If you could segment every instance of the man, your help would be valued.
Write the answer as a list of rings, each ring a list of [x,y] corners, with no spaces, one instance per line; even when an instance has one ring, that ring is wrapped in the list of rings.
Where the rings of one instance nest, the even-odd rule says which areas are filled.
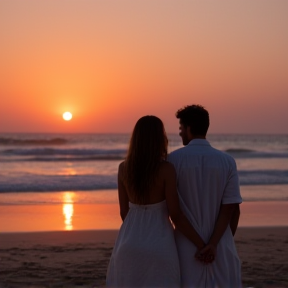
[[[209,125],[209,114],[201,105],[191,105],[177,111],[176,116],[180,121],[180,134],[184,147],[172,152],[167,159],[175,165],[179,197],[182,210],[198,233],[206,243],[206,247],[200,251],[176,229],[175,234],[180,263],[182,287],[225,287],[230,288],[241,287],[241,265],[236,250],[233,236],[236,231],[240,214],[239,205],[242,201],[240,193],[236,164],[232,157],[211,147],[206,138]]]

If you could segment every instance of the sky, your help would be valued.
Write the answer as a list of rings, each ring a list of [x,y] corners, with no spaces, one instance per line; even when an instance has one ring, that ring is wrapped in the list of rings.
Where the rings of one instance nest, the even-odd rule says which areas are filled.
[[[0,0],[0,132],[113,133],[131,132],[137,120],[144,115],[156,115],[162,119],[168,132],[178,132],[178,121],[175,117],[175,112],[186,105],[197,104],[203,105],[210,113],[210,133],[288,133],[288,1],[270,0],[218,1],[124,0]],[[74,116],[70,122],[62,120],[62,113],[69,110]]]

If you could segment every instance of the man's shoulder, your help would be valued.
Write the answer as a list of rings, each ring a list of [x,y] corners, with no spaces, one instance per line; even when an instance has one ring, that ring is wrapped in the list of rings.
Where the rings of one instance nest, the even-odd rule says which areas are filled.
[[[179,148],[175,150],[168,154],[171,155],[178,155],[185,151],[187,147],[188,146],[184,146],[184,147]]]
[[[236,162],[235,161],[235,160],[231,155],[224,151],[219,150],[213,147],[211,147],[213,152],[212,153],[216,155],[218,155],[219,158],[225,159],[225,161],[232,163]]]
[[[168,157],[168,161],[171,161],[173,159],[177,159],[179,156],[184,154],[187,148],[187,146],[183,147],[182,147],[175,150],[169,153]]]
[[[192,146],[187,145],[187,146],[182,147],[171,152],[168,156],[168,160],[169,162],[173,162],[183,158],[184,157],[188,155],[191,156],[207,155],[208,157],[208,155],[212,156],[213,155],[217,157],[218,159],[222,159],[226,162],[234,163],[235,161],[233,157],[229,154],[223,151],[217,149],[211,146],[197,147],[197,149],[196,149]]]

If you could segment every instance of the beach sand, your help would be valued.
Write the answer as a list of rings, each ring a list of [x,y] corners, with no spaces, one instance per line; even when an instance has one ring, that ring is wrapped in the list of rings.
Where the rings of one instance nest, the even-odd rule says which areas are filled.
[[[95,230],[91,231],[66,231],[22,233],[0,233],[0,287],[11,288],[21,287],[26,288],[55,287],[105,287],[105,275],[114,242],[117,234],[117,230]],[[243,287],[288,287],[288,227],[270,227],[246,228],[240,227],[235,237],[237,248],[242,264]]]

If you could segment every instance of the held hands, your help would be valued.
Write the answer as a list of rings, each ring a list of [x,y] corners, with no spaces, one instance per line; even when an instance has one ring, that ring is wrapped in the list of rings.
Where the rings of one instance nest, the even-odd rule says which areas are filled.
[[[215,245],[211,244],[207,244],[204,248],[198,249],[198,250],[195,255],[195,258],[201,262],[205,264],[209,264],[213,262],[215,260],[216,254],[216,250],[217,250]]]

